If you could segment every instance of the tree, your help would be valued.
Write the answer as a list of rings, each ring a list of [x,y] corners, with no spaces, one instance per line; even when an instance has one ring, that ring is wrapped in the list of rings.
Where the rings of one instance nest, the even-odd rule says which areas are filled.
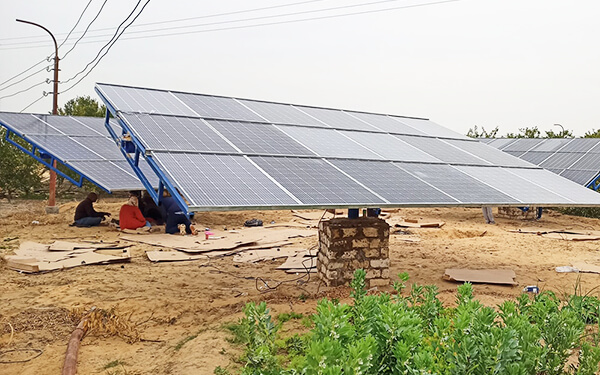
[[[469,137],[474,138],[496,138],[499,128],[497,127],[488,132],[489,131],[486,131],[484,127],[481,128],[481,132],[479,132],[478,127],[476,124],[473,128],[470,128],[466,135]]]
[[[528,128],[530,127],[527,127],[523,128],[519,128],[519,133],[515,134],[516,133],[507,133],[506,138],[540,138],[541,133],[540,132],[538,128],[536,127]]]
[[[62,116],[77,116],[100,117],[104,117],[105,115],[106,107],[103,105],[99,105],[98,101],[94,99],[89,96],[79,96],[66,102],[63,108],[58,108],[58,114]]]
[[[551,130],[549,131],[545,131],[546,135],[545,139],[546,138],[573,138],[573,134],[571,130],[564,130],[564,129],[559,132],[555,133],[555,132]]]
[[[586,138],[600,138],[600,129],[596,130],[592,129],[592,130],[585,133],[583,137]]]
[[[14,197],[21,195],[28,195],[41,186],[41,176],[43,169],[35,159],[19,150],[5,139],[6,129],[0,127],[0,194],[6,197],[10,200]],[[15,140],[25,147],[26,143],[18,140]]]

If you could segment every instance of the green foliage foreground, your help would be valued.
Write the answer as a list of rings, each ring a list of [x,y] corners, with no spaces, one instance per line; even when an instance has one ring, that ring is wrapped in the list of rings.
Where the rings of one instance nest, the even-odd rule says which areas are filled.
[[[406,296],[402,295],[408,275],[400,275],[402,281],[393,286],[399,294],[366,295],[364,285],[365,271],[357,270],[352,286],[353,305],[347,305],[324,299],[319,302],[313,318],[314,328],[304,336],[295,336],[282,340],[278,338],[278,325],[272,320],[265,303],[248,303],[244,309],[246,317],[239,322],[246,345],[243,374],[531,374],[597,374],[600,361],[600,350],[598,346],[598,315],[600,302],[596,297],[572,296],[562,303],[553,292],[543,292],[533,297],[523,294],[515,301],[505,301],[496,309],[484,306],[473,298],[473,286],[467,283],[458,287],[457,307],[451,308],[444,307],[437,297],[437,286],[414,286]]]

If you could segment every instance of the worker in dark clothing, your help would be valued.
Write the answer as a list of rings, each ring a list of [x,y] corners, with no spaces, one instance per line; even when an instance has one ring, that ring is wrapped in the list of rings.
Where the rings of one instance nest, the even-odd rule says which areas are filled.
[[[168,196],[162,198],[161,205],[165,213],[166,221],[166,225],[165,232],[171,234],[179,233],[179,225],[185,225],[185,232],[188,234],[196,234],[196,230],[188,218],[183,212],[173,197]]]
[[[152,198],[148,193],[149,192],[144,192],[141,199],[139,207],[143,215],[146,219],[148,221],[153,225],[163,225],[165,224],[164,220],[163,215],[161,211]]]
[[[103,219],[107,216],[111,216],[111,214],[107,212],[97,212],[93,207],[93,203],[97,201],[98,197],[96,193],[91,192],[76,208],[75,212],[74,221],[73,225],[80,227],[87,227],[96,226],[100,224]]]

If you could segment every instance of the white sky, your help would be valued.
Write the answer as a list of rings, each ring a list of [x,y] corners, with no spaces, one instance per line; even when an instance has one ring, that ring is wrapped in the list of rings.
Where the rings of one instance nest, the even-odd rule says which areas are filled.
[[[132,33],[146,29],[186,26],[376,2],[378,0],[321,0],[293,6],[148,26],[131,27],[90,74],[74,88],[59,96],[59,106],[79,95],[95,96],[94,82],[102,82],[212,94],[427,118],[463,134],[474,125],[490,130],[499,125],[501,134],[536,125],[541,130],[560,131],[552,124],[559,123],[579,136],[590,130],[600,128],[600,49],[597,44],[600,33],[600,2],[596,0],[461,0],[439,4],[344,17],[162,37],[125,40],[129,38],[159,33]],[[19,18],[42,24],[54,33],[60,44],[89,0],[0,0],[0,83],[53,53],[51,38],[41,29],[14,21]],[[296,3],[301,0],[218,0],[152,0],[134,25]],[[231,27],[424,4],[435,0],[391,0],[383,3],[330,11],[166,31],[170,33]],[[103,12],[89,30],[110,28],[88,36],[111,34],[133,8],[137,0],[108,0]],[[72,77],[94,58],[103,43],[81,43],[60,64],[60,81]],[[0,110],[18,112],[52,88],[50,84],[43,84],[24,93],[0,100]],[[0,85],[0,96],[9,95],[52,77],[52,73],[44,71],[15,86]],[[76,31],[83,31],[102,5],[103,0],[93,0]],[[52,99],[50,95],[28,108],[26,112],[45,113],[51,111]],[[67,43],[58,51],[61,59],[71,46]],[[60,91],[67,89],[74,81],[61,85]],[[83,38],[82,42],[100,40]],[[37,41],[42,44],[22,44]]]

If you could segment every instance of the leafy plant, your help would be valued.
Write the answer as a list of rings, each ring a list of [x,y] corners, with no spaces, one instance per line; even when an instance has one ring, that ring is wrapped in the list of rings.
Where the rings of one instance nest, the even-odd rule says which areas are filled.
[[[367,295],[365,285],[365,271],[357,270],[351,283],[353,303],[349,305],[326,299],[320,300],[312,320],[314,324],[310,332],[302,336],[295,335],[284,340],[276,339],[276,327],[270,320],[265,304],[248,304],[245,309],[246,317],[243,324],[250,339],[247,345],[247,361],[244,374],[402,374],[483,375],[494,374],[521,375],[596,374],[600,369],[599,329],[598,314],[600,301],[594,297],[575,295],[563,301],[550,291],[545,291],[533,297],[523,294],[515,301],[505,301],[496,309],[482,305],[474,296],[473,285],[466,283],[457,287],[456,308],[444,307],[439,298],[436,286],[413,284],[406,296],[401,295],[409,275],[401,273],[400,280],[394,284],[397,294],[393,297],[388,294]],[[280,362],[274,355],[274,341],[279,342]]]

